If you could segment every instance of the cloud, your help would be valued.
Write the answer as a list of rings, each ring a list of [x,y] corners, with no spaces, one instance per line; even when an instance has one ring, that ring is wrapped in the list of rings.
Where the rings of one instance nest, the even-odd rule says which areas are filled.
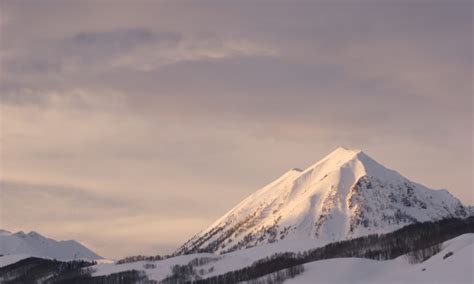
[[[74,1],[66,4],[53,1],[33,2],[2,1],[2,40],[0,46],[0,98],[2,179],[7,182],[10,204],[21,204],[21,200],[29,200],[29,209],[22,212],[8,206],[9,226],[24,230],[34,229],[63,238],[75,238],[90,243],[104,255],[124,255],[157,250],[167,251],[211,222],[247,195],[290,168],[310,165],[339,145],[361,148],[378,160],[414,180],[435,188],[447,188],[467,203],[472,203],[472,157],[466,153],[472,152],[472,4],[460,1],[449,3],[385,3],[311,2],[267,4],[263,3],[204,3],[194,4],[128,1],[115,3]],[[82,204],[88,205],[88,211],[75,213],[71,209]],[[126,249],[115,249],[110,242],[130,243]],[[56,204],[51,208],[39,206],[47,203]]]
[[[105,196],[97,192],[89,191],[79,188],[68,186],[64,186],[41,184],[32,184],[14,181],[0,180],[0,193],[2,197],[1,205],[2,209],[3,220],[8,220],[9,225],[15,224],[19,215],[30,216],[33,210],[35,217],[49,222],[68,221],[77,221],[90,218],[94,218],[97,209],[102,210],[101,214],[110,217],[122,208],[133,211],[131,204],[124,200],[111,196]],[[25,204],[35,204],[35,206],[25,206]],[[25,222],[26,218],[21,221]]]
[[[173,45],[153,44],[141,46],[128,53],[113,59],[109,64],[109,68],[124,68],[135,69],[139,71],[151,71],[159,68],[163,66],[184,62],[189,62],[206,60],[219,60],[237,57],[238,58],[261,56],[273,56],[277,53],[274,49],[262,46],[247,40],[226,39],[210,37],[192,38],[185,38],[177,42]]]
[[[18,88],[37,87],[38,80],[42,83],[47,82],[46,86],[55,86],[63,84],[62,80],[78,80],[74,77],[87,77],[86,72],[94,76],[100,76],[109,72],[120,71],[149,71],[182,62],[189,62],[213,60],[213,61],[231,58],[240,58],[276,55],[276,51],[270,47],[245,39],[205,35],[183,35],[170,32],[159,32],[155,33],[145,28],[118,30],[103,32],[81,32],[76,35],[52,40],[48,42],[40,41],[35,43],[35,49],[24,46],[4,49],[1,54],[0,69],[4,75],[2,79],[4,89],[12,86],[16,92]]]

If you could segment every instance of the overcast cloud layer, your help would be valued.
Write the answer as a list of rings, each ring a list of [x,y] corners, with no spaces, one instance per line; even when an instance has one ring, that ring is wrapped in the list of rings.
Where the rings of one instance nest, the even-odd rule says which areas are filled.
[[[297,1],[265,2],[203,2],[199,5],[184,2],[120,1],[1,1],[0,6],[0,72],[1,138],[0,229],[34,231],[59,239],[77,239],[105,257],[116,258],[128,255],[168,253],[219,217],[243,198],[292,167],[306,168],[338,146],[362,149],[377,160],[409,178],[432,188],[446,188],[467,204],[473,204],[472,99],[473,37],[472,1]]]

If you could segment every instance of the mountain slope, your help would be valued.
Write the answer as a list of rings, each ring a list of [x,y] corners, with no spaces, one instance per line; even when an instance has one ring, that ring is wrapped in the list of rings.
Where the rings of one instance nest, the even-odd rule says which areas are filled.
[[[192,238],[176,251],[176,255],[200,251],[222,253],[284,240],[305,240],[312,239],[319,240],[322,244],[374,233],[386,233],[415,222],[432,221],[448,217],[467,217],[466,208],[446,190],[432,190],[410,181],[394,171],[384,167],[361,151],[338,148],[320,161],[305,170],[292,169],[273,182],[249,196],[209,227]]]
[[[414,259],[421,260],[420,255],[427,256],[427,251],[435,254],[437,250],[431,250],[432,245],[449,244],[453,239],[468,235],[472,236],[474,232],[474,221],[472,217],[459,219],[445,219],[435,222],[427,222],[410,225],[393,232],[376,236],[364,237],[330,244],[322,247],[308,246],[309,242],[299,248],[293,247],[294,250],[288,250],[287,241],[263,245],[243,250],[239,250],[222,255],[207,253],[200,253],[176,256],[156,261],[140,261],[128,263],[117,263],[99,264],[92,267],[94,276],[102,276],[132,270],[144,270],[149,278],[159,282],[174,274],[178,279],[191,281],[198,279],[208,279],[202,283],[227,283],[225,279],[232,283],[239,281],[248,281],[280,271],[293,267],[297,264],[312,265],[312,263],[323,263],[331,259],[352,259],[374,263],[389,263],[401,258],[407,269],[399,273],[406,273],[417,265],[412,263]],[[342,271],[337,275],[324,275],[302,283],[313,283],[315,279],[322,280],[326,276],[336,280],[338,276],[350,277],[351,273]],[[368,280],[371,275],[365,275],[360,280],[354,275],[353,282]],[[450,251],[457,255],[458,249],[450,246],[443,256]],[[464,270],[459,276],[466,278],[469,274],[470,270]],[[473,241],[471,237],[471,241],[463,242],[462,248]],[[423,254],[414,253],[420,249],[424,250]],[[401,281],[401,283],[412,283],[412,281]],[[445,267],[443,271],[447,272],[451,271]],[[441,272],[444,268],[440,267],[437,271]],[[378,283],[385,283],[382,278]],[[268,280],[261,283],[270,283]],[[384,277],[384,272],[379,275]],[[303,243],[300,241],[292,243]],[[446,245],[442,245],[443,250]],[[397,271],[393,271],[396,276]]]
[[[350,284],[359,283],[464,283],[473,283],[474,279],[474,274],[472,273],[474,249],[474,234],[465,234],[445,242],[442,246],[442,250],[424,262],[415,265],[409,264],[406,260],[406,256],[402,256],[396,259],[384,261],[373,260],[357,258],[338,258],[327,260],[317,261],[305,264],[305,272],[293,279],[286,281],[287,284],[312,283],[316,279],[321,283],[337,283],[341,284],[346,283]],[[337,267],[337,273],[333,270]],[[452,256],[445,257],[450,254]]]
[[[35,232],[31,232],[27,234],[21,231],[13,234],[4,230],[0,230],[0,255],[24,255],[62,260],[84,259],[93,260],[102,259],[102,257],[96,254],[84,246],[74,240],[62,241],[57,241],[43,236]]]

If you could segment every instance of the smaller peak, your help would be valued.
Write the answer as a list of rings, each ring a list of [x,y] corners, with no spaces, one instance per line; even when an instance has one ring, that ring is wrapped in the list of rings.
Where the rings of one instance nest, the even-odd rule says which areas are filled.
[[[22,231],[19,231],[15,233],[14,232],[14,236],[23,237],[27,235]]]
[[[42,237],[40,234],[34,231],[30,231],[27,235],[31,237],[33,237],[37,238]]]
[[[359,149],[351,149],[343,147],[338,147],[322,159],[315,164],[306,169],[305,172],[319,166],[324,165],[330,169],[335,169],[340,167],[346,163],[350,161],[357,160],[361,161],[362,160],[368,160],[367,155]]]
[[[341,147],[337,147],[332,153],[344,153],[353,154],[357,154],[362,152],[362,150],[358,149],[353,149],[340,146]]]
[[[338,159],[346,160],[351,159],[355,157],[361,155],[359,154],[364,153],[361,150],[357,149],[351,149],[343,147],[338,147],[328,155],[327,155],[325,159]]]
[[[288,170],[281,176],[281,178],[285,177],[292,176],[296,175],[302,172],[302,170],[298,168],[292,168]]]
[[[274,182],[279,181],[280,181],[285,179],[294,177],[299,175],[302,171],[301,169],[297,168],[291,168],[284,173]]]

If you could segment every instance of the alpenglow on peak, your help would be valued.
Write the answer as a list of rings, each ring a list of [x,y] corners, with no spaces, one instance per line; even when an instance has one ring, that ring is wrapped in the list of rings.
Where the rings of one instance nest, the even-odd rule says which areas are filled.
[[[195,252],[206,252],[223,253],[275,242],[315,241],[318,245],[375,233],[386,233],[416,222],[433,221],[449,217],[467,217],[466,209],[461,202],[445,190],[433,190],[409,180],[398,173],[383,166],[362,151],[339,147],[321,160],[304,170],[290,170],[272,182],[250,195],[206,229],[196,235],[180,247],[175,254],[185,254]]]

